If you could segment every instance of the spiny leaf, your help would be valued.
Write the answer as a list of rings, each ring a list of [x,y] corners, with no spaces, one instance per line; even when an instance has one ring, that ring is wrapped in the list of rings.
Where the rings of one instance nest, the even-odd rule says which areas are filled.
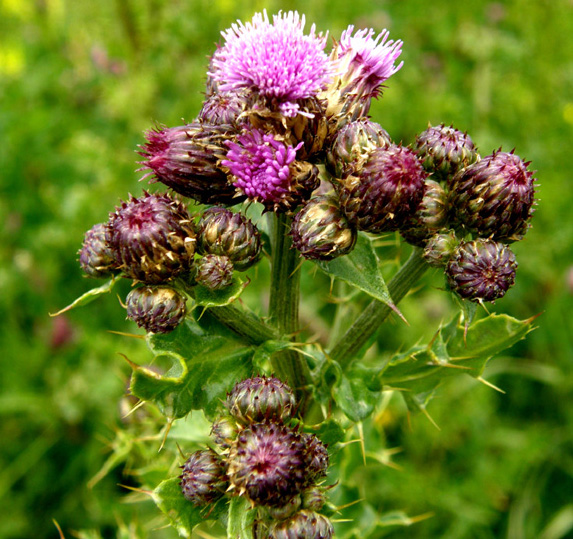
[[[56,317],[77,307],[88,304],[98,298],[98,297],[111,291],[115,284],[119,279],[113,276],[111,279],[99,287],[94,288],[85,293],[66,307],[55,313],[50,313],[50,317]]]

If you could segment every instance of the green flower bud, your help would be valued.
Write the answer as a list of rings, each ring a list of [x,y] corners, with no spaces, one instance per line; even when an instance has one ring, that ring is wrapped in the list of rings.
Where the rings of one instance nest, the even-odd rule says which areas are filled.
[[[522,239],[528,228],[534,205],[534,182],[533,173],[528,170],[529,162],[524,162],[516,154],[499,151],[482,159],[459,172],[452,180],[450,190],[450,207],[455,221],[465,229],[481,237],[489,237],[506,243]]]
[[[228,486],[228,482],[223,463],[218,455],[212,449],[196,451],[190,456],[182,467],[183,472],[179,477],[181,480],[180,485],[185,498],[197,506],[202,506],[213,502],[223,496]]]
[[[319,511],[325,504],[327,500],[324,490],[324,488],[317,486],[311,486],[303,491],[301,495],[302,501],[302,508],[307,509],[313,511]]]
[[[429,265],[437,267],[444,267],[451,258],[458,247],[460,243],[460,241],[453,230],[449,230],[449,231],[433,235],[427,240],[423,254],[424,258]]]
[[[223,449],[227,449],[231,447],[232,443],[236,438],[238,430],[236,421],[230,416],[223,416],[215,421],[212,425],[211,432],[211,437],[216,444]]]
[[[189,270],[192,264],[195,248],[195,233],[193,229],[190,216],[185,206],[167,194],[150,194],[146,192],[140,199],[132,197],[129,202],[125,202],[111,215],[108,223],[109,243],[122,272],[129,278],[151,284],[156,284],[167,281],[181,273]]]
[[[332,524],[328,518],[322,514],[307,510],[302,510],[286,520],[273,523],[269,532],[269,539],[331,539],[334,535],[334,530]]]
[[[436,180],[445,180],[454,176],[457,172],[478,160],[479,156],[472,140],[469,135],[458,130],[443,124],[437,126],[430,126],[417,137],[413,149],[417,153],[427,172],[432,174]]]
[[[367,118],[361,118],[343,126],[337,133],[326,155],[326,169],[333,177],[342,179],[352,174],[357,174],[376,148],[385,148],[391,145],[390,135],[378,124]]]
[[[301,495],[294,495],[285,505],[274,507],[272,506],[268,507],[268,513],[270,517],[274,520],[283,520],[288,518],[294,515],[301,507]]]
[[[175,329],[181,322],[184,318],[186,313],[186,301],[184,297],[174,289],[166,286],[143,286],[132,290],[128,295],[126,300],[127,314],[127,318],[135,322],[140,327],[151,333],[167,333]]]
[[[83,245],[79,252],[79,260],[81,268],[88,276],[97,278],[110,276],[119,273],[118,266],[109,243],[109,232],[105,224],[101,223],[95,225],[85,233]]]
[[[296,215],[293,221],[290,233],[292,237],[293,245],[307,259],[329,260],[347,254],[354,248],[357,237],[357,230],[349,224],[345,216],[341,211],[336,196],[318,196],[310,200]]]
[[[517,264],[515,256],[508,246],[490,239],[479,239],[461,243],[446,266],[445,271],[448,283],[451,289],[463,298],[476,302],[486,301],[491,302],[504,296],[507,291],[514,283]]]
[[[261,254],[261,244],[260,233],[254,224],[240,213],[236,213],[221,207],[213,207],[204,212],[199,222],[197,238],[198,242],[198,251],[203,254],[211,254],[229,257],[235,270],[244,271],[259,261]]]
[[[375,233],[388,232],[398,230],[414,215],[424,195],[425,179],[427,175],[415,154],[406,147],[392,145],[386,148],[377,148],[371,153],[369,158],[356,176],[350,176],[337,184],[340,206],[351,224],[364,231]]]
[[[195,278],[196,282],[212,290],[221,290],[231,285],[233,277],[233,264],[227,256],[216,255],[210,254],[206,254],[196,262],[196,269]]]
[[[259,376],[244,380],[236,384],[227,397],[226,406],[230,413],[239,423],[246,424],[268,420],[274,420],[284,422],[288,421],[292,416],[296,405],[294,394],[288,385],[276,378],[272,377]]]

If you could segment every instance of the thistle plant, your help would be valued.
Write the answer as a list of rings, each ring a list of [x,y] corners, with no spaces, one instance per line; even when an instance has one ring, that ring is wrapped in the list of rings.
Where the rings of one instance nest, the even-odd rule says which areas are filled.
[[[532,328],[532,322],[476,309],[503,297],[515,282],[517,261],[508,244],[521,240],[528,230],[535,203],[533,171],[516,153],[498,150],[482,158],[469,135],[451,126],[430,126],[407,143],[394,141],[386,130],[368,116],[372,99],[381,98],[384,85],[402,69],[400,40],[389,40],[389,33],[348,27],[327,51],[329,38],[297,12],[262,13],[221,33],[223,40],[209,61],[204,105],[190,124],[149,129],[140,148],[140,171],[159,191],[132,196],[87,233],[80,254],[80,266],[89,277],[111,279],[72,304],[81,305],[110,290],[122,277],[135,285],[124,302],[127,314],[144,332],[152,356],[170,364],[164,372],[146,358],[131,360],[130,396],[160,411],[170,428],[200,414],[208,428],[176,452],[165,428],[162,453],[173,451],[161,482],[151,485],[153,499],[170,524],[184,537],[209,522],[222,536],[248,538],[322,538],[351,536],[343,504],[351,490],[345,483],[345,467],[354,430],[380,407],[386,393],[397,389],[412,412],[424,411],[445,376],[472,376],[480,381],[486,364],[497,353],[523,338]],[[444,275],[443,293],[451,296],[460,313],[437,327],[431,343],[404,343],[396,353],[382,353],[374,342],[377,330],[391,316],[404,319],[398,305],[430,267]],[[329,340],[315,340],[301,324],[299,313],[301,276],[323,288],[327,304],[316,306],[317,318],[327,306],[333,313]],[[399,242],[409,256],[386,283],[381,238]],[[255,308],[240,299],[244,291],[265,274],[270,276],[269,288]],[[364,511],[376,514],[378,531],[386,519],[364,501]],[[173,472],[173,462],[182,467],[179,475]]]

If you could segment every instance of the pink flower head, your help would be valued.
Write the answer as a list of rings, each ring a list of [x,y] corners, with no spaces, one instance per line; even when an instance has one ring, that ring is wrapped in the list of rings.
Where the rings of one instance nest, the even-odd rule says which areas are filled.
[[[265,98],[275,105],[284,116],[294,117],[300,112],[297,101],[316,96],[330,81],[333,67],[324,51],[327,37],[315,33],[315,24],[311,27],[309,35],[304,35],[305,18],[294,11],[274,15],[272,25],[265,11],[254,15],[251,22],[244,23],[239,21],[222,33],[225,43],[216,52],[212,59],[210,76],[219,83],[219,91],[233,91],[247,89]]]
[[[291,173],[290,166],[295,160],[297,150],[301,147],[302,143],[294,147],[290,146],[259,129],[253,128],[237,137],[237,142],[228,142],[229,150],[221,165],[227,166],[234,177],[234,185],[250,198],[264,202],[279,202],[290,191],[291,181]]]
[[[379,95],[381,85],[402,67],[403,62],[397,65],[395,63],[401,53],[402,41],[387,40],[389,32],[384,30],[374,38],[375,31],[371,29],[362,29],[357,31],[353,37],[354,26],[350,25],[343,33],[333,52],[334,59],[338,62],[341,78],[361,95],[367,98],[375,98]]]

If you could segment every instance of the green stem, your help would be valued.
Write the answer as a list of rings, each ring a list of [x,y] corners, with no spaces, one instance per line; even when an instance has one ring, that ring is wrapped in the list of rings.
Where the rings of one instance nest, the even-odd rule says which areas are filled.
[[[272,239],[271,278],[269,313],[270,323],[279,331],[277,332],[295,342],[299,326],[300,262],[298,252],[291,248],[292,242],[288,234],[291,220],[288,216],[281,214],[271,214],[273,221]],[[302,396],[305,387],[310,379],[310,372],[304,357],[292,349],[275,353],[270,360],[276,375],[288,382],[298,395]]]
[[[388,305],[378,300],[372,300],[362,313],[339,340],[334,344],[329,353],[330,358],[338,362],[343,369],[347,368],[360,350],[376,332],[382,323],[393,311]],[[398,304],[429,267],[423,257],[423,250],[415,247],[409,258],[388,284],[388,290],[394,304]]]
[[[207,309],[208,312],[219,321],[251,344],[258,345],[270,340],[274,340],[279,338],[278,333],[272,328],[267,325],[254,313],[238,308],[233,305],[226,305]]]

